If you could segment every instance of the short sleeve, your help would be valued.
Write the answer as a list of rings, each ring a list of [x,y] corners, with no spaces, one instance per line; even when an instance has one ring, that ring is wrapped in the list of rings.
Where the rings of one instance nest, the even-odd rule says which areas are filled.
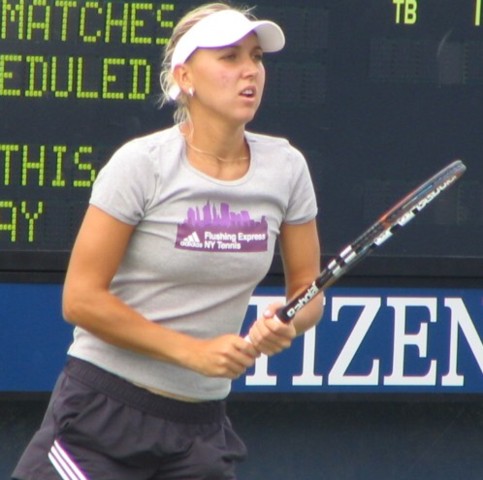
[[[90,204],[99,208],[120,221],[133,225],[137,224],[142,219],[155,187],[155,174],[152,162],[147,152],[143,151],[142,144],[133,141],[124,145],[118,150],[114,154],[104,167],[100,171],[93,186],[90,200]]]
[[[302,224],[314,219],[318,212],[317,201],[311,175],[305,157],[295,148],[291,147],[291,153],[290,166],[292,167],[291,176],[291,181],[290,196],[284,222],[292,224]]]

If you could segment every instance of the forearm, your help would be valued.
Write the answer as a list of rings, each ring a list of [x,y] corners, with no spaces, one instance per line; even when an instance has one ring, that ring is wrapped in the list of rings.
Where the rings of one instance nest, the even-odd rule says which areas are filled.
[[[288,299],[292,299],[306,290],[320,272],[320,247],[315,219],[305,224],[294,225],[283,224],[280,239],[286,286],[286,294]],[[292,321],[297,334],[300,335],[313,326],[320,320],[323,310],[323,294],[319,294],[300,309]]]
[[[188,352],[193,351],[196,339],[164,327],[147,319],[108,291],[92,291],[85,294],[66,291],[64,295],[63,304],[63,312],[65,320],[86,330],[106,342],[121,348],[127,349],[162,361],[166,361],[185,366],[189,363]]]
[[[297,336],[301,335],[314,326],[320,321],[323,314],[324,306],[324,295],[325,294],[321,293],[314,298],[308,303],[297,313],[292,321],[295,327],[297,334]]]
[[[200,339],[176,331],[150,321],[129,307],[116,297],[108,292],[91,292],[89,296],[76,295],[74,299],[69,293],[64,294],[64,315],[67,321],[85,329],[107,343],[148,356],[157,360],[172,363],[209,377],[237,378],[251,366],[260,353],[236,334],[229,334],[207,339]]]

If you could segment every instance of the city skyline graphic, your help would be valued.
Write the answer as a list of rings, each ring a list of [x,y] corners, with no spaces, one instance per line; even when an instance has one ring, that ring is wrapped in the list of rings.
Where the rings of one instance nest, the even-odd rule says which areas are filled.
[[[249,211],[243,210],[239,212],[233,211],[228,203],[222,202],[219,206],[208,201],[201,207],[189,207],[184,221],[178,225],[176,244],[176,248],[203,251],[252,252],[267,251],[268,225],[264,215],[259,221],[252,219]]]

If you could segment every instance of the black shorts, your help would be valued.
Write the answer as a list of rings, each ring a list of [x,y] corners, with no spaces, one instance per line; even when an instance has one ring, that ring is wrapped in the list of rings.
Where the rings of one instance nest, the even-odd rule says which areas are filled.
[[[43,421],[20,460],[13,474],[13,479],[24,480],[214,480],[235,480],[235,465],[246,456],[246,447],[233,430],[225,411],[225,403],[221,401],[194,403],[182,402],[153,394],[101,369],[79,359],[70,358],[55,387]]]

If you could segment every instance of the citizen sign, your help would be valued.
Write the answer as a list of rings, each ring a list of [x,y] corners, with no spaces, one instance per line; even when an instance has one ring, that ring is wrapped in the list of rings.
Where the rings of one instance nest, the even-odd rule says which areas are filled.
[[[483,343],[482,291],[474,290],[399,289],[362,289],[330,288],[326,294],[325,311],[320,323],[294,342],[292,348],[281,354],[270,358],[263,356],[257,360],[255,367],[244,377],[234,383],[234,391],[342,391],[370,391],[479,392],[483,391]],[[261,288],[251,300],[252,305],[246,320],[245,329],[268,303],[284,299],[277,295],[268,295]]]
[[[262,356],[246,374],[233,382],[233,391],[252,394],[263,393],[366,393],[483,394],[483,291],[478,289],[446,288],[350,288],[335,286],[327,289],[324,315],[318,325],[294,341],[291,348],[270,358]],[[62,320],[59,309],[61,298],[61,284],[0,284],[0,310],[2,314],[2,334],[0,338],[0,370],[0,391],[50,391],[65,361],[65,353],[72,339],[72,327]],[[254,320],[268,304],[284,299],[282,287],[257,288],[251,299],[241,334],[245,334]]]

